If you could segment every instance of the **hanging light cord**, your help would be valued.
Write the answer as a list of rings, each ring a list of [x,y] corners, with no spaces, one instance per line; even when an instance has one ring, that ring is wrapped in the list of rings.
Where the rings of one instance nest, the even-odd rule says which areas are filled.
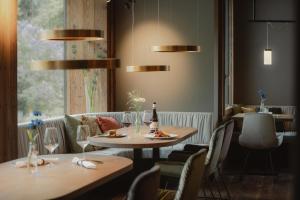
[[[196,43],[199,43],[199,2],[200,1],[196,0]]]
[[[132,37],[131,43],[132,41],[131,48],[132,48],[131,50],[132,56],[131,54],[132,58],[132,64],[134,64],[134,51],[133,53],[134,49],[134,32],[135,16],[135,4],[134,0],[132,2],[132,25],[131,29],[132,35],[131,33]]]
[[[267,22],[267,49],[269,49],[269,28],[270,30],[269,25],[272,29],[273,27],[273,26],[271,22]]]
[[[160,29],[159,31],[160,27],[160,0],[157,0],[157,5],[158,3],[157,8],[157,30],[159,38],[160,38]]]
[[[267,24],[267,49],[269,49],[269,21]]]

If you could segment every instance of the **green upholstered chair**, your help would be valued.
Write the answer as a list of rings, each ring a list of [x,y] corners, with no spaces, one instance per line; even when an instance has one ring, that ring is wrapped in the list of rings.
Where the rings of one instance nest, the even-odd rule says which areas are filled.
[[[158,194],[160,179],[160,171],[159,166],[154,166],[149,170],[142,173],[138,176],[135,179],[131,186],[127,195],[127,200],[157,200],[159,194]]]
[[[177,165],[181,167],[182,168],[183,167],[176,163],[184,162],[194,153],[202,149],[208,149],[208,151],[205,163],[207,169],[206,170],[206,174],[210,175],[211,174],[217,171],[217,167],[219,160],[219,158],[223,141],[225,126],[223,126],[223,125],[214,130],[214,131],[211,138],[209,146],[191,145],[188,146],[194,149],[193,150],[193,151],[188,150],[178,151],[173,151],[169,156],[169,160],[167,161],[162,161],[157,163],[161,166],[161,175],[164,176],[169,176],[170,170],[169,170],[171,165],[174,169],[173,165]],[[180,174],[177,174],[177,177],[180,177]],[[173,169],[173,172],[177,171]],[[179,172],[181,171],[176,170]],[[175,177],[175,175],[172,176]]]
[[[208,152],[205,159],[205,167],[204,178],[207,183],[208,179],[211,175],[219,173],[218,172],[218,165],[221,151],[224,137],[225,128],[224,124],[216,129],[214,131],[211,138],[208,150]],[[161,170],[161,174],[164,178],[168,177],[172,178],[181,176],[183,167],[182,167],[184,162],[189,159],[191,155],[191,151],[186,151],[182,150],[184,151],[173,151],[170,156],[169,158],[174,160],[165,161],[159,162],[156,164],[160,165]],[[200,145],[198,149],[198,152],[208,148],[202,148],[202,150]],[[211,187],[210,191],[212,195]]]
[[[207,153],[207,149],[203,149],[191,155],[185,163],[182,169],[178,187],[177,191],[167,190],[160,190],[160,192],[159,196],[161,200],[192,200],[197,199],[197,198],[205,168],[205,161]]]
[[[218,179],[223,186],[226,191],[227,199],[231,199],[230,191],[229,191],[225,181],[222,174],[223,170],[224,162],[226,159],[230,146],[233,133],[234,125],[234,121],[232,118],[231,120],[224,123],[225,129],[224,137],[221,152],[219,157],[218,166]]]

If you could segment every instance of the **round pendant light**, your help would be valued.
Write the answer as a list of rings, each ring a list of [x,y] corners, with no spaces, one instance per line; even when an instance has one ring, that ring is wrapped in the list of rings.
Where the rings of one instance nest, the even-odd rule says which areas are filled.
[[[157,46],[152,46],[151,49],[154,52],[200,52],[201,50],[200,46],[196,45],[155,45]],[[196,30],[196,39],[198,42],[198,34],[199,36],[198,29],[199,31],[198,24],[199,24],[198,20],[199,16],[198,10],[199,4],[197,0],[197,5],[195,6],[196,10],[196,19],[197,23]],[[159,30],[160,22],[160,0],[158,0],[157,5],[158,5],[157,10],[157,18],[158,28]],[[170,6],[169,5],[170,9],[172,8],[171,4]],[[158,30],[158,35],[160,35],[160,33]]]
[[[166,65],[143,65],[139,66],[127,66],[127,72],[153,72],[166,71],[170,71],[170,66]]]
[[[131,65],[132,66],[127,66],[126,71],[129,72],[155,72],[166,71],[170,71],[170,66],[168,65]],[[134,63],[134,52],[133,52],[135,48],[134,47],[134,32],[135,14],[135,1],[133,1],[131,2],[132,6],[131,10],[132,12],[132,18],[131,35],[131,53],[132,55],[131,62]]]
[[[151,50],[154,52],[199,52],[201,51],[201,47],[200,46],[190,45],[160,45],[158,46],[152,46]]]
[[[104,39],[104,33],[102,30],[82,29],[55,29],[57,30],[52,30],[44,32],[41,35],[41,39],[44,40],[52,40],[65,41],[84,40],[100,40]]]
[[[111,58],[105,58],[107,59],[91,60],[56,60],[36,61],[32,61],[31,68],[33,70],[64,70],[83,69],[87,69],[102,68],[113,69],[119,67],[119,59]]]

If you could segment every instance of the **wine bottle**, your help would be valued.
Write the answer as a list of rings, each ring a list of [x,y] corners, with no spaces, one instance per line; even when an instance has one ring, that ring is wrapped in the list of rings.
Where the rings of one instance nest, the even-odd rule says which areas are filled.
[[[153,102],[152,112],[153,111],[150,127],[150,133],[154,133],[158,131],[159,124],[158,119],[157,113],[156,110],[156,102]]]

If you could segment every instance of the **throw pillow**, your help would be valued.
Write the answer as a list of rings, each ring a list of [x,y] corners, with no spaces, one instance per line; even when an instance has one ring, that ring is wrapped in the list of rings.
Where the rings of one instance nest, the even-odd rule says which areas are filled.
[[[89,117],[82,115],[81,118],[81,124],[84,125],[88,125],[90,130],[91,136],[93,136],[98,135],[102,133],[99,127],[97,122],[96,117]]]
[[[233,111],[233,115],[237,114],[242,112],[241,105],[239,104],[234,104],[232,107]]]
[[[80,120],[68,115],[65,115],[65,119],[64,119],[66,127],[66,138],[68,142],[69,146],[69,149],[71,153],[82,153],[82,148],[78,145],[76,140],[77,134],[77,127],[82,124]],[[87,152],[91,151],[95,151],[94,150],[93,146],[89,145],[85,148],[86,153]]]
[[[97,122],[102,132],[106,132],[106,131],[114,129],[118,129],[122,127],[121,126],[117,120],[115,118],[111,117],[97,117]]]
[[[256,112],[256,109],[255,108],[245,107],[241,107],[243,113]]]

